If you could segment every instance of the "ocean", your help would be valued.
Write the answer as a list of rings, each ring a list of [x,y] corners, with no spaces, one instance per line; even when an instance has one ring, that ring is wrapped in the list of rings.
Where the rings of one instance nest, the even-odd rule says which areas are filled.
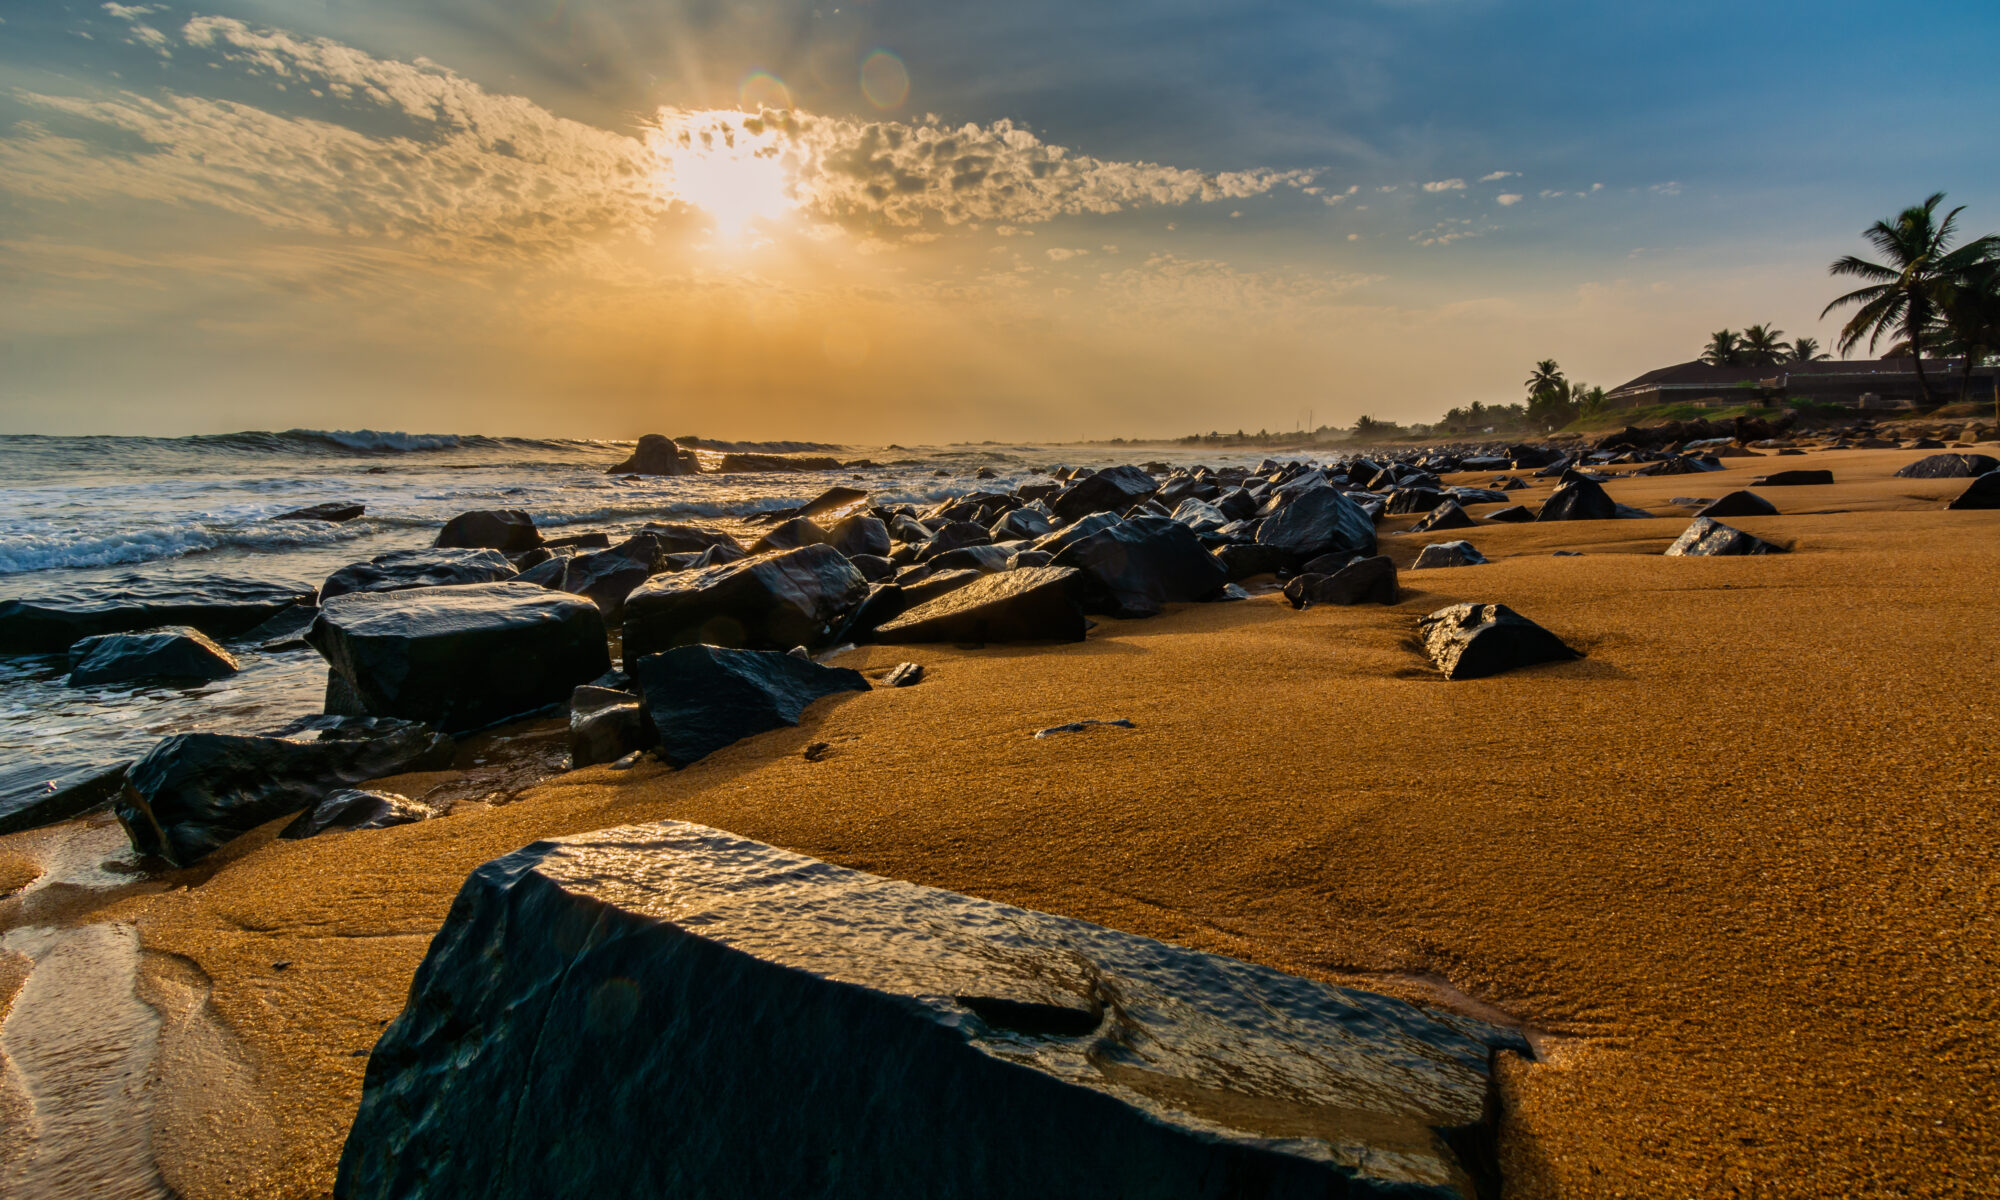
[[[542,529],[565,534],[604,530],[615,537],[648,521],[696,521],[743,532],[757,513],[796,505],[837,484],[867,488],[874,503],[923,505],[978,489],[1004,490],[1056,464],[1095,466],[1134,459],[1252,465],[1264,455],[1038,446],[873,447],[703,443],[703,450],[804,451],[871,463],[837,471],[625,478],[606,473],[629,453],[632,443],[391,432],[292,430],[167,438],[0,436],[0,600],[28,597],[137,574],[147,578],[247,578],[316,586],[337,568],[391,550],[428,546],[446,520],[464,511],[494,508],[526,509]],[[321,710],[326,666],[311,649],[266,654],[233,642],[244,670],[228,679],[192,688],[152,684],[69,687],[64,656],[0,657],[0,814],[37,795],[142,753],[162,736],[185,731],[254,732]],[[367,515],[346,523],[271,520],[278,514],[324,501],[358,501]]]

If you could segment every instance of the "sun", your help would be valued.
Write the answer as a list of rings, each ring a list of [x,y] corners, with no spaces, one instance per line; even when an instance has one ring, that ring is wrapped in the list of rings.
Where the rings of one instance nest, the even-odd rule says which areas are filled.
[[[701,209],[710,217],[718,236],[727,241],[739,241],[754,224],[780,222],[799,207],[786,149],[775,130],[757,114],[723,110],[694,111],[663,109],[658,128],[650,142],[660,162],[658,181],[667,195]]]

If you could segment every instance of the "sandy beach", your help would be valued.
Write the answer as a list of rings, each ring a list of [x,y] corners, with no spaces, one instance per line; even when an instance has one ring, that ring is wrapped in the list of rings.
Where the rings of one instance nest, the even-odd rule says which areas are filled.
[[[1468,537],[1491,564],[1404,574],[1401,604],[1293,611],[1277,593],[1099,625],[1083,644],[984,648],[863,646],[834,660],[875,676],[906,659],[927,666],[922,684],[822,700],[798,727],[749,738],[684,770],[588,768],[557,777],[510,802],[403,827],[284,843],[268,825],[191,870],[103,891],[48,887],[0,903],[0,927],[84,921],[133,923],[143,943],[141,994],[163,1014],[151,1137],[162,1181],[181,1197],[324,1196],[359,1096],[366,1051],[401,1008],[413,973],[468,871],[535,839],[666,817],[705,823],[852,867],[1097,922],[1295,972],[1519,1024],[1536,1039],[1544,1061],[1505,1066],[1502,1162],[1511,1196],[1981,1196],[2000,1171],[2000,1078],[1991,1049],[1996,1015],[1995,701],[1985,679],[1994,643],[1989,599],[2000,576],[2000,512],[1941,512],[1965,481],[1892,479],[1919,452],[1877,450],[1727,459],[1724,473],[1613,481],[1614,498],[1672,516],[1392,536],[1417,518],[1389,517],[1383,547],[1404,568],[1427,541]],[[1504,602],[1586,652],[1582,660],[1447,683],[1412,646],[1415,618],[1456,601]],[[1720,496],[1773,469],[1831,468],[1836,485],[1761,490],[1785,515],[1728,522],[1794,551],[1765,558],[1676,559],[1660,553],[1689,523],[1673,496]],[[0,839],[0,887],[14,886],[55,855],[77,824]],[[1036,729],[1092,717],[1134,723],[1036,740]],[[19,956],[0,964],[0,998],[19,986]],[[382,785],[416,795],[436,779],[405,777]],[[1514,496],[1538,504],[1553,480]]]

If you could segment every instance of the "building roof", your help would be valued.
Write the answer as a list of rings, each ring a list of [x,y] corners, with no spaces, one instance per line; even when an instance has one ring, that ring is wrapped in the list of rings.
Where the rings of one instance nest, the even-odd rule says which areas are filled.
[[[1654,370],[1614,388],[1607,394],[1614,398],[1633,391],[1720,388],[1769,380],[1783,384],[1789,379],[1865,379],[1869,377],[1908,378],[1915,375],[1915,359],[1906,356],[1864,360],[1841,360],[1726,367],[1693,361]],[[1926,374],[1935,378],[1959,370],[1963,364],[1957,359],[1925,359]]]

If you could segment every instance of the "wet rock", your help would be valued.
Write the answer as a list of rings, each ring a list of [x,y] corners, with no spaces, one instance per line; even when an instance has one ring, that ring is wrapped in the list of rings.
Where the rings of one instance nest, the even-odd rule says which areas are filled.
[[[1356,559],[1330,573],[1301,574],[1288,582],[1283,594],[1296,610],[1319,604],[1349,606],[1363,603],[1396,604],[1400,599],[1395,566],[1389,556],[1378,556]]]
[[[1385,512],[1390,515],[1406,515],[1422,512],[1429,512],[1446,502],[1446,498],[1441,491],[1429,488],[1418,487],[1414,488],[1400,488],[1390,493],[1385,505]]]
[[[607,624],[615,625],[622,620],[625,602],[630,593],[663,568],[665,557],[657,540],[641,534],[614,547],[591,554],[578,555],[570,559],[560,589],[590,599],[598,608]]]
[[[608,473],[665,476],[678,476],[698,473],[699,467],[694,452],[682,449],[673,439],[657,434],[648,434],[640,438],[632,454],[620,464],[609,469]]]
[[[120,682],[143,679],[212,680],[235,674],[241,668],[236,658],[196,629],[186,626],[168,626],[145,631],[99,635],[79,640],[68,648],[71,667],[67,682],[72,686]]]
[[[1488,513],[1485,519],[1490,522],[1505,523],[1526,523],[1536,521],[1536,513],[1522,505],[1514,505]]]
[[[1014,552],[1007,564],[1007,569],[1012,570],[1053,565],[1054,556],[1046,551],[1029,549]]]
[[[332,792],[285,827],[278,835],[282,839],[299,840],[330,832],[342,832],[385,828],[430,819],[441,814],[428,805],[397,793],[357,789],[341,789]]]
[[[1214,532],[1230,522],[1230,518],[1214,505],[1198,498],[1190,497],[1179,502],[1172,512],[1172,518],[1198,533]]]
[[[864,677],[850,669],[825,666],[785,653],[731,649],[708,645],[686,645],[636,659],[631,670],[660,757],[678,769],[741,739],[782,726],[796,725],[807,706],[817,699],[840,692],[870,690]]]
[[[1116,513],[1097,513],[1069,524],[1044,537],[1033,544],[1033,548],[1055,555],[1074,542],[1117,524],[1123,519]]]
[[[1078,573],[1068,567],[1050,566],[1011,571],[980,578],[913,607],[873,631],[874,641],[889,643],[942,642],[977,643],[1028,641],[1083,641],[1087,623],[1074,594]]]
[[[811,545],[825,544],[830,540],[825,532],[809,518],[796,517],[782,523],[771,530],[750,548],[750,554],[759,554]]]
[[[1066,521],[1074,522],[1095,513],[1119,512],[1150,497],[1158,486],[1152,476],[1132,465],[1113,466],[1075,481],[1049,501],[1050,510]]]
[[[822,525],[837,524],[864,504],[868,494],[865,490],[837,485],[829,488],[813,499],[787,515],[794,517],[807,517]]]
[[[1081,574],[1074,584],[1085,611],[1127,617],[1157,615],[1163,604],[1201,600],[1228,582],[1227,571],[1188,528],[1168,518],[1149,516],[1125,520],[1066,546],[1054,559],[1055,566],[1076,568]]]
[[[596,605],[579,597],[512,582],[341,596],[327,603],[307,636],[369,715],[420,720],[452,733],[476,729],[560,703],[575,686],[601,675],[610,666],[603,623]]]
[[[869,583],[885,581],[893,577],[897,569],[896,564],[888,558],[871,555],[861,554],[849,556],[849,561]]]
[[[925,564],[935,570],[958,570],[969,569],[987,573],[1007,571],[1011,566],[1014,553],[1003,547],[992,545],[973,545],[951,550],[925,560]]]
[[[1060,1197],[1070,1200],[1496,1195],[1497,1053],[1533,1054],[1518,1033],[1077,921],[855,872],[700,826],[665,821],[537,842],[471,874],[417,972],[407,1007],[374,1048],[333,1191],[344,1200],[670,1195],[733,1198]]]
[[[910,515],[898,513],[888,521],[892,541],[900,543],[919,544],[929,541],[935,531],[930,526]]]
[[[185,867],[239,835],[277,817],[317,804],[333,791],[371,779],[410,771],[442,769],[451,763],[452,740],[423,725],[401,720],[325,716],[305,719],[265,735],[179,734],[166,738],[131,766],[114,810],[136,850]]]
[[[1032,507],[1013,509],[999,517],[989,528],[989,536],[996,541],[1036,540],[1047,535],[1054,530],[1048,516]]]
[[[567,580],[569,564],[574,555],[559,554],[536,566],[520,573],[513,578],[516,582],[532,584],[552,590],[566,590],[564,586]]]
[[[1432,613],[1418,620],[1419,635],[1427,653],[1447,679],[1457,680],[1483,677],[1534,664],[1570,660],[1582,656],[1545,629],[1503,605],[1461,603]]]
[[[1372,556],[1378,548],[1373,520],[1361,507],[1333,487],[1319,486],[1296,493],[1291,500],[1259,524],[1254,538],[1257,544],[1288,551],[1301,561],[1331,552]]]
[[[1223,567],[1228,582],[1240,582],[1259,575],[1289,572],[1295,569],[1300,561],[1298,555],[1288,549],[1251,543],[1221,545],[1212,554]]]
[[[1697,517],[1714,518],[1777,515],[1779,511],[1770,502],[1747,490],[1739,490],[1727,494],[1701,507],[1697,513]]]
[[[640,696],[636,693],[589,685],[574,688],[571,698],[569,740],[572,768],[613,762],[636,750],[642,749],[650,743],[650,728],[642,713]]]
[[[121,793],[130,763],[119,762],[107,767],[97,767],[71,773],[51,782],[54,786],[39,794],[10,802],[0,801],[0,835],[41,827],[76,817],[111,804]]]
[[[1456,500],[1447,500],[1430,510],[1426,516],[1411,527],[1410,533],[1424,533],[1476,527],[1475,523]]]
[[[610,536],[601,530],[546,539],[542,546],[552,551],[559,551],[565,548],[574,551],[605,549],[611,546]]]
[[[832,546],[816,545],[713,567],[654,576],[627,598],[623,630],[626,661],[688,643],[780,651],[801,644],[814,648],[824,645],[846,615],[868,595],[868,581]]]
[[[1951,510],[1982,510],[2000,508],[2000,470],[1976,477],[1960,495],[1952,500],[1946,507]]]
[[[2000,469],[2000,461],[1988,455],[1974,454],[1945,454],[1931,455],[1905,466],[1895,473],[1899,478],[1967,478],[1980,476]]]
[[[739,540],[726,531],[687,523],[662,523],[648,522],[640,531],[655,540],[663,553],[670,555],[684,553],[700,554],[716,547],[723,547],[740,555],[746,552]]]
[[[1668,556],[1734,556],[1785,553],[1783,548],[1704,516],[1696,519],[1664,553]]]
[[[921,681],[926,670],[921,664],[904,662],[891,669],[881,680],[885,687],[898,688],[912,686]]]
[[[863,555],[887,558],[892,549],[892,541],[887,524],[878,518],[864,514],[856,514],[843,519],[829,530],[826,541],[852,560]]]
[[[926,562],[940,555],[969,546],[990,544],[991,538],[986,526],[970,521],[952,521],[941,528],[922,546],[917,555],[917,561]]]
[[[342,523],[356,519],[364,515],[366,506],[352,502],[325,502],[275,515],[271,520],[313,520],[334,523]]]
[[[349,564],[330,575],[320,587],[321,600],[348,594],[499,582],[515,578],[520,573],[501,551],[489,549],[417,549],[389,552],[360,563]]]
[[[1803,486],[1832,484],[1834,480],[1831,470],[1789,470],[1772,474],[1755,480],[1757,486]]]
[[[532,549],[542,544],[541,536],[529,514],[521,510],[484,510],[465,513],[451,519],[438,534],[434,545],[439,548],[481,548],[498,550],[504,553],[516,553]]]
[[[1412,570],[1457,567],[1486,564],[1488,561],[1469,541],[1456,541],[1426,545],[1412,564]]]
[[[717,472],[722,474],[747,473],[808,472],[838,470],[842,465],[837,458],[824,456],[741,453],[724,453],[718,463]]]
[[[289,584],[230,579],[170,580],[127,575],[99,583],[50,590],[31,597],[0,602],[0,653],[49,653],[62,651],[81,638],[172,625],[188,625],[215,639],[239,636],[288,609],[314,603],[316,591]]]
[[[1537,517],[1537,521],[1604,520],[1617,518],[1618,507],[1598,481],[1577,473],[1571,473],[1546,501]]]

